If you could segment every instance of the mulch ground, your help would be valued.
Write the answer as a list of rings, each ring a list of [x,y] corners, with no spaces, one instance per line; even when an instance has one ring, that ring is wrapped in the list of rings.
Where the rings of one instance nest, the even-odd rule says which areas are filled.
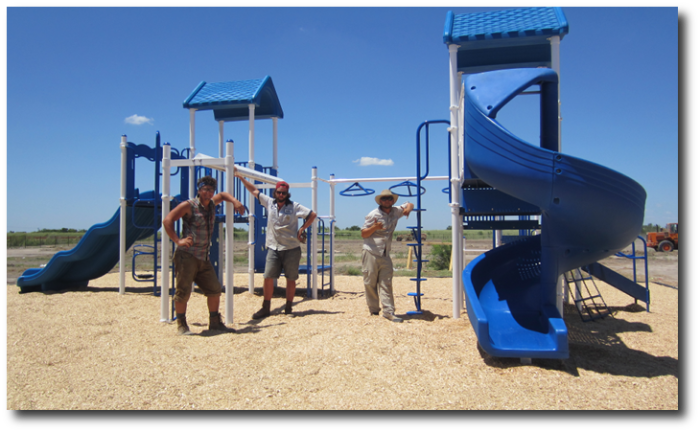
[[[432,278],[422,284],[424,314],[409,317],[404,313],[415,308],[407,293],[416,289],[410,278],[394,278],[397,313],[409,319],[399,325],[368,313],[360,276],[337,276],[335,296],[314,300],[305,298],[299,289],[293,316],[283,315],[284,299],[276,296],[272,302],[274,316],[255,322],[250,316],[261,306],[261,275],[256,275],[256,293],[247,292],[247,274],[235,274],[234,317],[235,334],[209,333],[205,297],[195,293],[189,303],[188,320],[195,336],[177,336],[174,324],[160,322],[160,298],[153,296],[148,284],[127,279],[127,295],[118,295],[118,274],[112,273],[92,282],[86,290],[45,293],[39,292],[20,294],[16,285],[7,286],[7,410],[561,410],[679,410],[678,289],[651,283],[651,313],[635,303],[630,297],[599,282],[598,286],[613,315],[598,321],[583,323],[574,307],[566,307],[565,318],[569,330],[570,356],[567,360],[537,360],[522,365],[519,359],[492,358],[480,349],[464,308],[461,317],[453,320],[451,278]]]

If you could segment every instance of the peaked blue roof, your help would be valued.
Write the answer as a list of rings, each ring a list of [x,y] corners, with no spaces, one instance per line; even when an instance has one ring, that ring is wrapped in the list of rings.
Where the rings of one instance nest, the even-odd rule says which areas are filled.
[[[535,7],[528,8],[455,15],[449,11],[443,39],[446,44],[463,44],[476,41],[501,40],[506,43],[511,39],[533,38],[547,38],[556,34],[562,37],[568,33],[569,27],[563,12],[560,7]]]
[[[228,121],[247,120],[249,116],[248,104],[256,105],[255,114],[255,119],[262,119],[275,117],[283,119],[283,111],[281,106],[271,78],[267,76],[261,79],[214,83],[201,82],[183,103],[183,108],[201,110],[213,110],[216,121]]]
[[[534,67],[551,67],[551,50],[549,38],[556,35],[563,39],[564,35],[568,34],[569,26],[561,7],[536,7],[454,15],[451,11],[447,14],[442,41],[447,45],[458,44],[458,70],[465,73],[472,73],[511,68]]]

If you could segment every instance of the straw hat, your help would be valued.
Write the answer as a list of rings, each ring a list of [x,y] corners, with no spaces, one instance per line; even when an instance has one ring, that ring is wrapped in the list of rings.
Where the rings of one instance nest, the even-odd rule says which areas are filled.
[[[375,200],[378,205],[382,205],[381,204],[380,202],[382,197],[390,196],[393,198],[393,202],[396,203],[398,199],[399,195],[392,193],[390,190],[386,189],[379,194],[375,197]]]

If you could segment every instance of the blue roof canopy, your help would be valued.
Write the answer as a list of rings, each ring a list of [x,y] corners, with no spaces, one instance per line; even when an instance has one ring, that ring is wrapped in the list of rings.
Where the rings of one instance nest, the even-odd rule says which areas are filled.
[[[549,37],[556,36],[562,38],[569,32],[569,26],[561,7],[537,7],[457,15],[448,11],[444,29],[443,40],[446,45],[459,44],[458,56],[458,70],[465,73],[474,73],[500,69],[530,67],[551,67],[551,51]]]
[[[255,119],[263,119],[275,117],[283,119],[283,111],[281,106],[271,78],[267,76],[263,79],[213,83],[201,82],[183,103],[183,108],[201,110],[213,110],[216,121],[236,121],[249,119],[249,104],[255,104]]]

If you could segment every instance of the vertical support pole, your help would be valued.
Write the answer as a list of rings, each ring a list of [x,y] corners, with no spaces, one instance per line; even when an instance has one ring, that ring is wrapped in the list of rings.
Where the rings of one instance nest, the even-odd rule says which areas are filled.
[[[459,76],[457,72],[457,53],[459,46],[452,44],[449,48],[450,106],[450,138],[451,176],[450,180],[452,201],[450,205],[452,217],[452,263],[461,263],[463,259],[461,230],[456,228],[463,226],[459,212],[460,204],[460,171],[458,125],[460,83],[458,81]],[[461,298],[460,291],[462,286],[461,267],[453,265],[453,275],[452,279],[453,285],[453,319],[460,318],[461,306]]]
[[[125,294],[125,282],[126,260],[126,208],[127,169],[127,147],[128,147],[126,135],[122,135],[120,144],[121,154],[121,177],[120,200],[120,219],[119,242],[119,294]]]
[[[219,149],[218,156],[220,158],[225,158],[224,137],[224,121],[220,120],[218,123],[219,130],[218,149]],[[225,190],[223,183],[222,185],[223,179],[223,174],[218,170],[214,170],[216,171],[214,175],[217,181],[217,185],[221,185],[220,190]]]
[[[311,226],[311,257],[306,257],[310,262],[312,270],[312,298],[317,300],[318,278],[317,249],[317,230],[318,222],[314,221]],[[318,216],[318,187],[317,168],[315,165],[312,169],[311,179],[312,199],[312,209]]]
[[[560,84],[561,80],[560,71],[560,38],[558,35],[550,37],[551,49],[551,65],[553,70],[557,73],[558,79],[557,91],[558,128],[558,147],[557,151],[561,152],[561,126],[562,120],[561,113]]]
[[[196,150],[195,143],[195,109],[189,108],[190,120],[190,159],[194,159]],[[191,198],[195,197],[195,166],[192,164],[189,169],[190,171],[189,197]],[[169,170],[168,173],[169,176]]]
[[[332,181],[336,178],[334,174],[330,174],[330,196],[329,205],[330,209],[329,214],[331,222],[330,245],[330,294],[333,295],[335,286],[334,281],[334,256],[335,234],[335,185]]]
[[[226,324],[233,324],[233,276],[234,272],[233,265],[234,241],[234,232],[233,225],[234,211],[233,204],[226,202],[225,206],[226,228],[226,272],[225,295],[225,314]],[[233,141],[229,139],[226,143],[226,156],[225,160],[226,176],[226,191],[232,195],[234,192],[234,172]]]
[[[278,169],[278,120],[277,116],[272,118],[273,132],[273,142],[272,167],[276,174]]]
[[[558,142],[557,151],[561,152],[562,148],[561,135],[561,122],[562,124],[561,109],[560,84],[561,80],[560,71],[560,37],[557,35],[550,38],[551,56],[551,67],[556,72],[558,77],[557,92],[558,131]],[[565,293],[565,285],[564,278],[560,276],[557,283],[557,291],[556,306],[562,316],[563,316],[563,308]]]
[[[159,152],[162,156],[162,148],[160,142],[160,134],[157,130],[156,137],[154,161],[155,168],[154,189],[154,204],[153,215],[154,243],[153,250],[156,252],[158,248],[158,232],[160,229],[160,225],[157,214],[158,210],[155,201],[155,197],[160,196],[161,192],[160,187],[161,165],[161,161],[157,159]],[[157,290],[158,257],[156,253],[153,254],[153,292],[156,296]]]
[[[218,224],[218,237],[220,246],[218,250],[218,279],[223,282],[224,272],[224,265],[222,265],[224,257],[224,249],[221,245],[224,238],[224,228],[222,224]],[[218,158],[224,158],[224,121],[220,119],[219,123],[219,151]],[[223,184],[223,175],[218,169],[215,174],[219,190],[227,190]],[[233,191],[229,192],[233,195]]]
[[[462,77],[463,73],[459,72],[457,76],[457,80],[459,91],[459,99],[458,124],[458,143],[457,141],[458,151],[459,182],[460,188],[464,181],[465,130],[464,121],[464,94],[465,90],[462,84]],[[460,223],[456,226],[453,225],[453,230],[457,230],[457,237],[459,240],[458,254],[460,261],[457,262],[464,262],[464,234],[463,219],[460,214],[459,219]],[[459,284],[457,301],[461,307],[466,307],[464,298],[465,294],[462,288],[462,273],[460,268],[459,277]],[[461,199],[456,201],[461,203]],[[465,266],[463,264],[462,270]]]
[[[254,291],[254,276],[255,254],[255,247],[260,247],[259,245],[255,245],[255,218],[254,214],[255,204],[255,198],[253,194],[249,194],[249,200],[248,204],[249,212],[249,239],[248,246],[249,264],[248,268],[249,278],[249,291],[252,295]],[[255,130],[254,120],[255,121],[255,104],[249,104],[249,156],[248,167],[255,171],[254,152]]]
[[[170,260],[170,240],[163,230],[161,245],[161,316],[160,321],[165,322],[169,321],[170,280],[170,268],[169,264]],[[171,147],[169,143],[165,143],[163,146],[162,171],[162,181],[163,185],[162,196],[162,221],[166,218],[170,211],[170,168],[171,162],[170,158],[171,152]]]

